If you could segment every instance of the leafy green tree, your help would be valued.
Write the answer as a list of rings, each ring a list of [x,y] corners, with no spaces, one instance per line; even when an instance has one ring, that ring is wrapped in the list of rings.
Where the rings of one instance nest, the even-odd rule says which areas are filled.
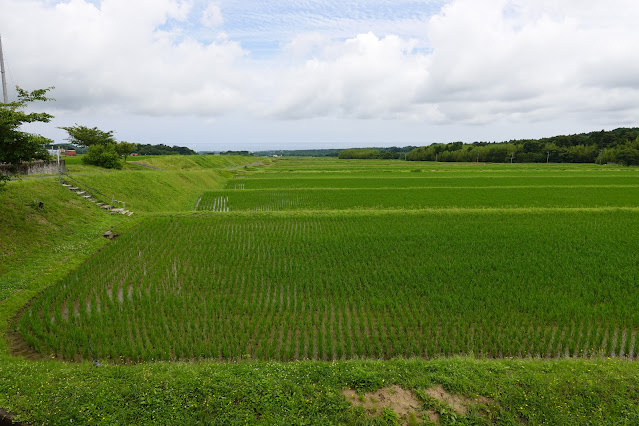
[[[48,101],[52,99],[46,97],[46,93],[54,87],[39,89],[30,92],[16,86],[19,100],[5,104],[0,102],[0,163],[6,163],[16,166],[23,162],[35,160],[49,160],[49,154],[43,145],[53,143],[50,139],[20,130],[20,126],[25,123],[42,122],[49,122],[54,116],[43,112],[34,112],[28,113],[24,111],[29,103],[37,101]],[[0,174],[0,185],[4,185],[9,178]]]
[[[622,164],[627,166],[634,165],[639,165],[639,150],[632,148],[628,147],[624,147],[618,152],[616,156],[618,161]]]
[[[116,145],[116,151],[120,156],[124,158],[125,162],[130,153],[135,152],[137,148],[137,144],[124,141],[120,142]]]
[[[111,168],[122,169],[123,165],[120,160],[121,156],[127,156],[131,151],[132,146],[134,150],[137,145],[126,142],[118,143],[113,135],[114,131],[105,131],[101,130],[96,127],[90,128],[86,126],[76,124],[75,126],[63,127],[59,127],[68,133],[68,141],[75,145],[88,147],[87,153],[82,160],[84,163],[98,166],[106,168]]]
[[[339,159],[372,159],[381,158],[381,154],[379,150],[375,149],[364,148],[360,149],[348,149],[342,150],[338,156]]]
[[[102,131],[96,127],[90,128],[76,124],[75,126],[65,127],[59,127],[67,132],[68,136],[67,140],[73,144],[76,145],[88,147],[95,145],[100,145],[104,146],[117,143],[113,135],[114,131]]]
[[[116,144],[101,145],[97,144],[89,146],[87,153],[82,160],[84,163],[98,166],[108,168],[122,169],[123,165],[121,161],[120,156],[116,149]]]

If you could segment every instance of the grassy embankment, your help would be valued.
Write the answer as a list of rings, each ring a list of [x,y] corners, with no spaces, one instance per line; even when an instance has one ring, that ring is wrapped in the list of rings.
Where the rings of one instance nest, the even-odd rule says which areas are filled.
[[[91,255],[108,243],[100,234],[109,229],[121,232],[135,225],[144,213],[167,209],[181,209],[187,211],[204,190],[223,186],[232,173],[228,169],[255,162],[254,158],[207,156],[187,172],[174,165],[167,171],[128,164],[122,171],[110,171],[82,164],[79,158],[67,159],[67,168],[72,176],[104,193],[128,202],[127,207],[137,214],[130,218],[108,213],[61,186],[56,176],[31,178],[9,182],[5,191],[0,194],[0,352],[7,354],[7,339],[8,323],[34,296],[78,267]],[[153,162],[172,164],[172,157],[154,157]],[[188,161],[176,159],[175,163],[188,164]],[[38,202],[43,202],[44,208],[38,208]]]
[[[339,393],[349,387],[363,393],[395,384],[414,391],[419,401],[412,418],[417,419],[428,411],[439,413],[441,424],[516,424],[520,423],[575,424],[639,424],[639,369],[635,363],[617,359],[521,360],[478,360],[454,358],[427,361],[418,359],[414,360],[269,363],[253,361],[230,363],[201,362],[195,363],[151,363],[135,365],[107,365],[97,368],[88,363],[71,364],[54,361],[27,361],[8,356],[5,348],[0,356],[0,406],[35,424],[103,423],[116,424],[275,423],[280,424],[325,423],[393,424],[397,418],[380,404],[374,414],[351,406]],[[85,174],[81,180],[104,191],[118,186],[116,198],[127,200],[127,207],[135,211],[134,220],[144,211],[190,211],[199,195],[206,189],[223,188],[222,181],[210,177],[181,175],[186,172],[144,170],[134,165],[123,171],[97,175]],[[328,174],[340,171],[365,174],[367,167],[376,166],[390,173],[410,173],[408,164],[399,162],[348,162],[326,161],[316,164],[296,160],[279,162],[264,172],[265,179],[271,170],[276,181],[285,177],[277,173],[285,169],[295,175]],[[69,235],[70,241],[87,244],[85,252],[73,257],[74,267],[107,242],[94,235],[85,235],[92,225],[98,233],[107,225],[119,226],[124,233],[134,224],[127,219],[98,212],[104,219],[118,222],[101,224],[88,219],[86,227],[75,227],[81,235]],[[426,389],[441,383],[447,391],[473,398],[481,395],[492,400],[472,407],[466,415],[455,411],[450,405],[428,396]],[[58,224],[65,218],[52,215],[49,219],[60,229],[37,237],[27,225],[21,225],[17,236],[24,234],[26,243],[45,237],[55,247],[71,229]],[[68,274],[67,263],[55,267],[48,274],[25,284],[35,292]],[[14,296],[26,292],[13,289],[5,302],[0,302],[0,313],[8,318],[27,302]],[[561,170],[555,167],[519,165],[515,169],[499,166],[487,168],[496,174],[535,170]],[[10,257],[20,253],[27,263],[43,259],[42,255],[21,243],[15,245]],[[29,189],[15,190],[5,201],[20,196],[27,197],[15,207],[19,214],[28,213]],[[466,169],[456,166],[418,164],[443,173],[460,172]],[[43,197],[55,205],[57,186],[43,187]],[[64,191],[58,195],[66,203],[73,203],[76,196]],[[590,173],[587,167],[572,166],[573,172]],[[70,210],[69,215],[76,218],[90,213]],[[6,269],[10,273],[18,262],[13,260]],[[226,173],[217,171],[210,174],[224,178]],[[8,284],[3,273],[0,286]],[[27,219],[31,227],[38,219]],[[6,226],[13,226],[14,219],[9,219]],[[3,240],[3,252],[10,245]],[[145,186],[147,191],[138,191],[138,186]],[[629,221],[630,232],[637,232]]]
[[[85,184],[100,191],[107,196],[126,202],[126,208],[135,212],[169,212],[193,210],[198,199],[204,191],[224,187],[225,181],[234,175],[237,170],[244,170],[247,164],[262,161],[268,162],[271,160],[251,157],[202,155],[204,156],[157,156],[131,157],[123,170],[104,173],[88,166],[81,164],[79,159],[67,160],[67,167],[72,175]]]

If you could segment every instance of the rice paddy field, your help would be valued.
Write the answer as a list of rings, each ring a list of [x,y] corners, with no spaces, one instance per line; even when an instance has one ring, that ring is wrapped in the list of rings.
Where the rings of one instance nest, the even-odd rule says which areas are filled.
[[[605,357],[636,359],[639,352],[639,171],[635,168],[588,165],[459,164],[321,159],[282,159],[255,172],[241,171],[222,188],[203,192],[192,213],[148,215],[136,227],[90,258],[84,265],[38,296],[24,311],[16,326],[25,343],[40,354],[68,360],[98,359],[114,363],[168,360],[347,360],[351,359],[434,358],[457,355],[480,357],[598,358]]]

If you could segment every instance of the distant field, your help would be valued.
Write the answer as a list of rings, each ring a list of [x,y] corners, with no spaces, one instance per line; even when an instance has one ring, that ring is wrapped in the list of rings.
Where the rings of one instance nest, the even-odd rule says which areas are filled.
[[[385,209],[491,208],[620,207],[636,207],[639,193],[639,169],[615,166],[602,166],[590,164],[514,164],[446,163],[370,160],[369,161],[326,159],[283,159],[256,173],[240,175],[228,182],[224,190],[206,192],[198,210],[239,211]],[[251,194],[238,194],[238,190],[255,191]]]
[[[578,165],[481,165],[284,159],[265,169],[227,182],[226,189],[204,192],[197,208],[214,212],[148,218],[135,230],[96,255],[79,270],[45,292],[27,309],[18,326],[26,342],[41,353],[69,359],[90,358],[89,340],[99,357],[115,361],[206,358],[225,359],[253,358],[266,360],[380,358],[466,354],[494,357],[513,356],[571,357],[609,356],[636,357],[639,353],[639,288],[639,174],[636,169]]]
[[[370,209],[511,208],[578,208],[601,207],[637,207],[639,198],[639,174],[635,169],[582,165],[507,165],[419,163],[379,161],[367,168],[364,161],[353,162],[328,159],[315,161],[285,160],[250,176],[241,175],[229,181],[223,190],[204,192],[197,210],[228,211],[330,210]]]
[[[275,190],[266,189],[254,190],[209,191],[204,193],[197,210],[228,211],[326,210],[371,209],[430,209],[453,208],[570,208],[607,207],[636,207],[639,199],[639,186],[607,187],[578,186],[566,187],[547,187],[526,186],[522,187],[444,187],[422,188],[342,188],[332,189],[318,188]]]
[[[503,175],[473,175],[433,176],[433,173],[411,174],[400,173],[392,174],[373,174],[349,176],[344,174],[306,176],[302,177],[289,174],[264,174],[257,178],[234,179],[228,182],[225,189],[237,189],[241,185],[241,189],[289,189],[332,188],[336,189],[397,188],[494,188],[558,187],[563,188],[586,187],[606,188],[615,187],[639,187],[639,176],[611,174],[592,176],[582,174],[578,176],[562,174],[537,176]]]

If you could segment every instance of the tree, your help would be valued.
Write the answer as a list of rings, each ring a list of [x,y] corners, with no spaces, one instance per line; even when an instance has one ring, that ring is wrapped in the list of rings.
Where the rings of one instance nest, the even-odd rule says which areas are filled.
[[[124,141],[117,143],[116,148],[117,153],[126,160],[130,153],[136,151],[137,147],[137,144]]]
[[[365,148],[360,149],[346,149],[341,151],[338,156],[339,159],[373,159],[380,158],[381,154],[379,150],[375,149]]]
[[[618,161],[622,164],[627,166],[634,165],[639,165],[639,150],[633,148],[627,147],[623,147],[616,155]]]
[[[43,145],[54,142],[45,137],[18,130],[23,123],[41,122],[49,122],[54,117],[47,113],[28,112],[23,111],[29,103],[37,101],[48,101],[52,99],[46,97],[46,93],[54,88],[38,89],[30,92],[16,86],[19,100],[5,104],[0,102],[0,163],[6,163],[16,166],[23,162],[49,159],[48,152]],[[8,176],[0,175],[0,183],[4,184],[8,180]]]
[[[112,144],[102,145],[97,144],[89,146],[87,153],[82,160],[84,163],[98,166],[108,168],[122,169],[123,165],[120,159],[120,155],[116,150],[116,144]]]
[[[113,135],[114,131],[105,131],[101,130],[96,127],[91,128],[81,125],[76,124],[75,126],[63,127],[59,127],[68,133],[68,141],[75,145],[88,147],[87,153],[82,160],[84,163],[98,166],[106,168],[112,168],[121,169],[123,166],[120,161],[120,157],[131,152],[131,146],[135,149],[136,145],[126,142],[118,143]]]
[[[96,127],[90,128],[76,124],[75,126],[65,127],[59,127],[67,132],[69,136],[67,140],[73,144],[76,145],[88,147],[95,145],[100,145],[105,146],[111,144],[116,144],[116,141],[113,135],[114,131],[102,131]]]

